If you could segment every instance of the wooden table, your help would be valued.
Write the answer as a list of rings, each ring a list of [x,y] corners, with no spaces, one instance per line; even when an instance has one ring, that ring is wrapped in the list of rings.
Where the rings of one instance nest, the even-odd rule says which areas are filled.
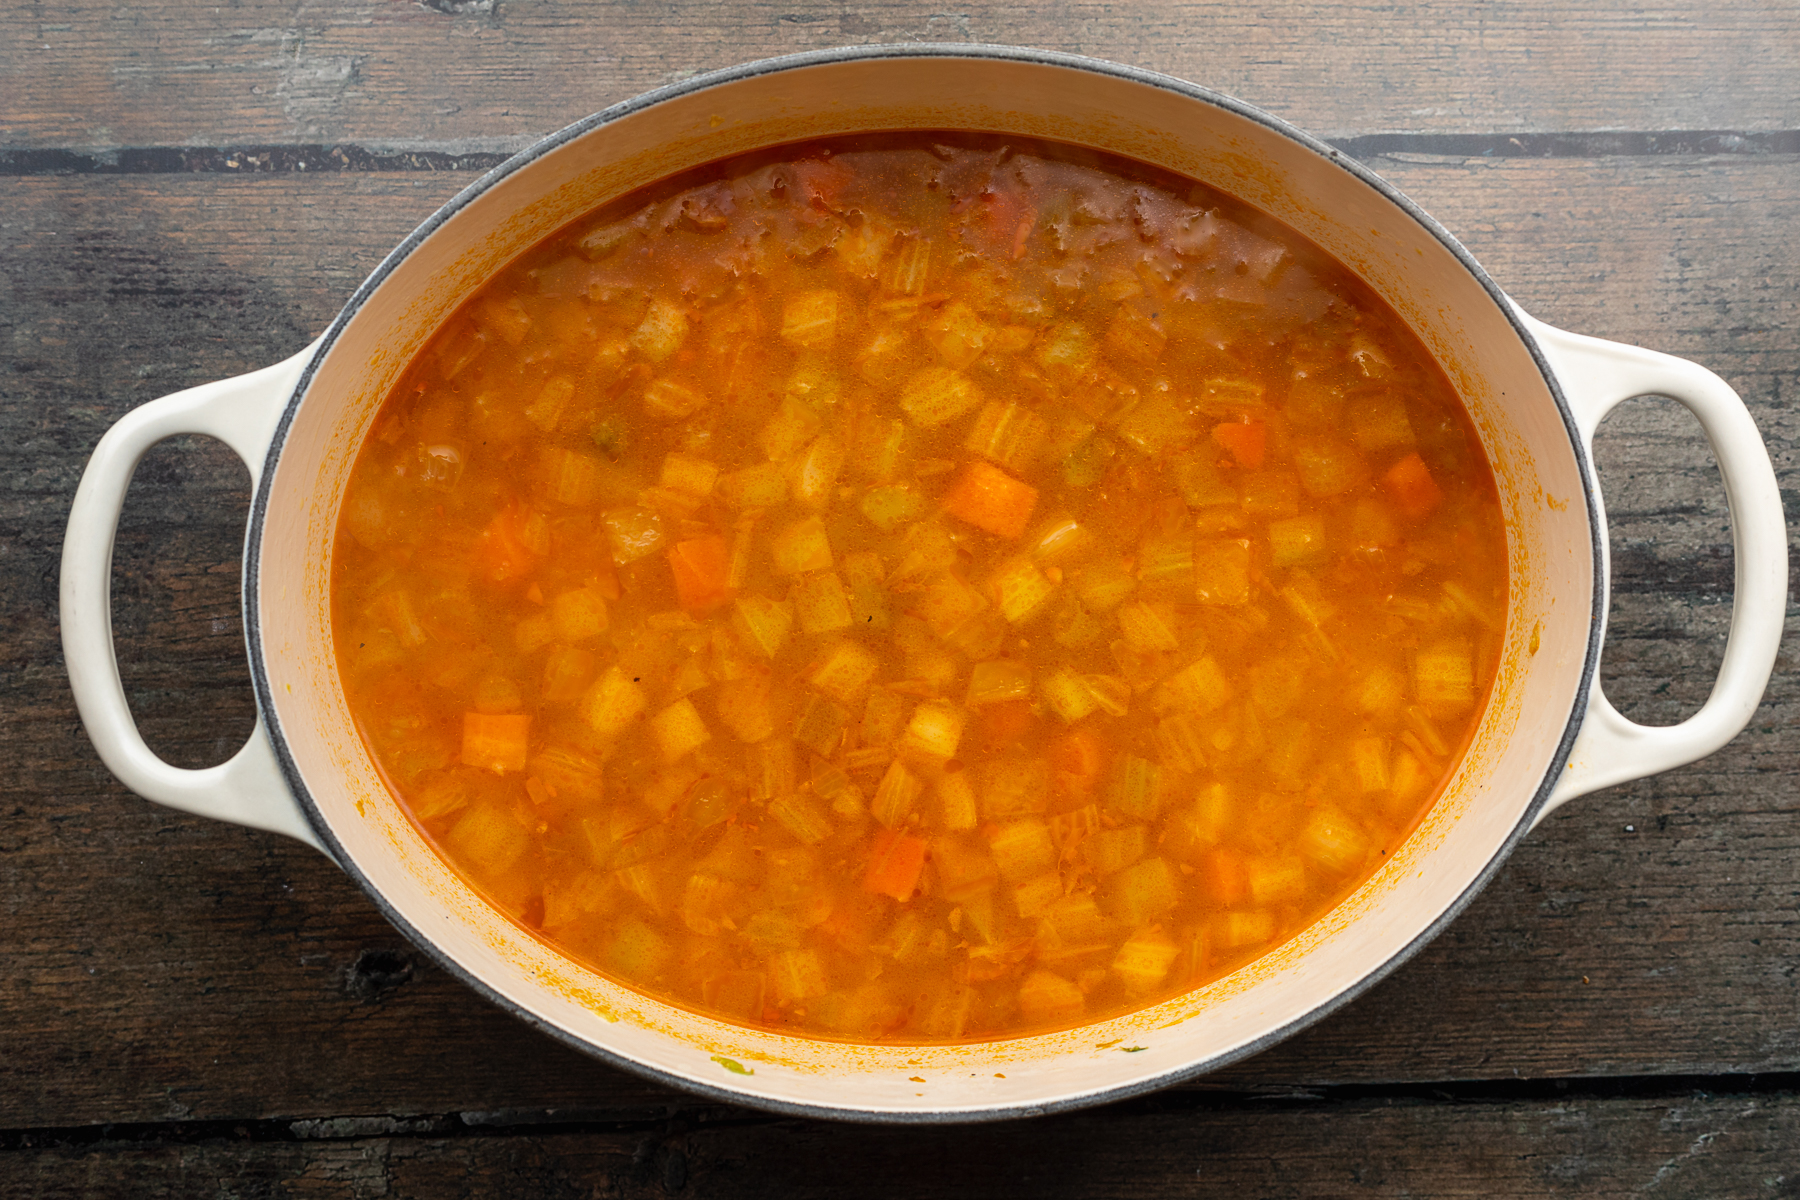
[[[1469,912],[1417,958],[1357,1003],[1272,1051],[1193,1085],[1082,1115],[972,1129],[900,1130],[809,1123],[702,1104],[584,1059],[499,1012],[430,965],[319,855],[280,838],[185,817],[129,796],[97,761],[74,713],[57,643],[56,562],[70,497],[89,449],[119,415],[157,395],[273,362],[308,342],[393,242],[512,147],[656,84],[759,56],[850,42],[972,40],[1040,45],[1158,68],[1242,96],[1337,142],[1433,211],[1529,311],[1565,327],[1690,356],[1724,375],[1752,407],[1786,485],[1800,475],[1800,12],[1792,5],[1713,0],[1661,9],[1572,3],[1081,3],[926,5],[894,0],[656,4],[509,0],[247,0],[222,8],[130,1],[13,6],[0,16],[0,462],[0,781],[0,1195],[610,1196],[615,1195],[1800,1195],[1800,810],[1792,640],[1753,727],[1710,761],[1572,804],[1532,835]],[[157,448],[140,468],[119,537],[114,583],[118,658],[151,744],[182,766],[222,761],[252,727],[237,591],[247,475],[221,446],[188,439]],[[1603,676],[1631,717],[1665,723],[1692,711],[1709,691],[1729,616],[1732,567],[1722,490],[1692,421],[1669,401],[1642,400],[1609,419],[1598,446],[1618,572]]]

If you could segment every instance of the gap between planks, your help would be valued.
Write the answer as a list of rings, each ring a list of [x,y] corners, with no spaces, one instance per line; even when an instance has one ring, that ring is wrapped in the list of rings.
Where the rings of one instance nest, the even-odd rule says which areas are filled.
[[[491,139],[492,148],[476,149],[453,143],[421,143],[409,146],[341,144],[276,144],[211,147],[173,146],[124,147],[105,150],[0,148],[0,177],[145,174],[242,174],[469,171],[493,169],[534,138]],[[1800,130],[1754,131],[1708,130],[1452,134],[1380,133],[1333,139],[1326,144],[1356,160],[1386,158],[1404,162],[1461,161],[1472,158],[1556,158],[1766,156],[1800,154]]]

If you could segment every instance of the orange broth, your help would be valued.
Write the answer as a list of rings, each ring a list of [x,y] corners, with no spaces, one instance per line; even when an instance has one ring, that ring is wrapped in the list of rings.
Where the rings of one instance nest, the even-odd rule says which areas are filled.
[[[1506,607],[1504,525],[1480,443],[1445,376],[1403,322],[1360,281],[1297,234],[1209,188],[1123,160],[1020,139],[909,134],[815,143],[712,165],[614,203],[547,238],[485,284],[419,353],[378,413],[345,493],[333,561],[333,619],[341,677],[362,734],[404,808],[446,860],[500,909],[569,956],[651,996],[731,1021],[810,1036],[924,1044],[1055,1031],[1150,1004],[1210,981],[1292,937],[1366,880],[1421,818],[1469,739],[1495,672]]]

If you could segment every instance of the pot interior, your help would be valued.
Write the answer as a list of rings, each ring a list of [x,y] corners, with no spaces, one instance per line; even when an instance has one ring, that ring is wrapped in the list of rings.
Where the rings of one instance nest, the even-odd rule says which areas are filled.
[[[1048,1110],[1141,1091],[1248,1054],[1323,1013],[1396,962],[1456,911],[1527,825],[1582,694],[1593,627],[1595,561],[1583,466],[1548,383],[1502,304],[1438,234],[1358,173],[1246,108],[1163,78],[1023,51],[916,49],[827,55],[750,67],[647,98],[570,129],[453,202],[392,255],[334,326],[264,475],[250,593],[257,686],[296,787],[338,857],[402,928],[495,998],[566,1041],[685,1086],[771,1107],[900,1120],[971,1118]],[[1368,883],[1320,922],[1267,956],[1200,990],[1134,1014],[1058,1034],[979,1045],[886,1047],[821,1042],[741,1029],[652,1001],[558,955],[493,910],[441,861],[396,806],[355,730],[337,679],[329,615],[330,552],[342,489],[376,409],[413,354],[474,286],[555,229],[599,204],[688,167],[768,145],[857,132],[939,128],[1029,135],[1128,155],[1225,190],[1291,226],[1349,266],[1390,302],[1438,358],[1472,416],[1493,465],[1509,530],[1510,590],[1503,664],[1470,750],[1421,827]]]

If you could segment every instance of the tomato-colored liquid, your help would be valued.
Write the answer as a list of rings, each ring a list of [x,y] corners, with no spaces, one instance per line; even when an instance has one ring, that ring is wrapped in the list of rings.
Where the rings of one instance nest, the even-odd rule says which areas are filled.
[[[1469,737],[1495,671],[1505,612],[1505,534],[1489,469],[1457,397],[1417,339],[1364,285],[1295,234],[1203,187],[1083,151],[918,133],[802,147],[716,166],[614,205],[548,238],[487,283],[421,352],[378,414],[346,494],[334,555],[333,615],[342,680],[363,735],[402,803],[440,852],[498,906],[569,955],[643,992],[736,1022],[820,1037],[919,1042],[991,1039],[1068,1027],[1152,1003],[1216,978],[1294,935],[1365,880],[1419,820]]]

